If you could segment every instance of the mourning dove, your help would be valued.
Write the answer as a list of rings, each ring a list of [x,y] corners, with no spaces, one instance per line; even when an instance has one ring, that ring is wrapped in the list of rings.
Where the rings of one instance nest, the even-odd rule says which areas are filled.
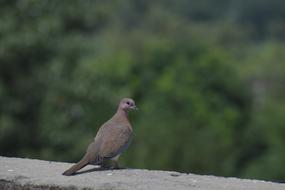
[[[128,111],[132,110],[137,108],[134,101],[129,98],[125,98],[120,101],[117,111],[112,118],[102,125],[99,129],[95,137],[93,142],[89,145],[86,152],[84,156],[78,163],[74,165],[63,173],[63,175],[69,176],[74,174],[77,171],[89,164],[102,165],[104,160],[112,160],[113,164],[113,168],[118,168],[118,159],[122,152],[127,149],[127,148],[130,143],[131,138],[132,134],[132,127],[128,119]]]

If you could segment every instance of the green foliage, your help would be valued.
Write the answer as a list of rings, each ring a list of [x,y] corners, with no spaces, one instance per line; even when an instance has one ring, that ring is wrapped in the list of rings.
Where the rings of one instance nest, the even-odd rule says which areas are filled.
[[[284,181],[285,174],[282,169],[284,164],[284,113],[284,53],[285,3],[274,1],[214,1],[143,1],[139,0],[131,1],[55,1],[13,0],[15,1],[0,1],[0,155],[17,156],[66,161],[77,161],[83,154],[87,145],[93,138],[100,125],[114,113],[118,102],[123,97],[134,97],[141,111],[130,114],[135,131],[135,137],[130,148],[122,157],[122,162],[129,167],[174,170],[199,173],[267,179]]]

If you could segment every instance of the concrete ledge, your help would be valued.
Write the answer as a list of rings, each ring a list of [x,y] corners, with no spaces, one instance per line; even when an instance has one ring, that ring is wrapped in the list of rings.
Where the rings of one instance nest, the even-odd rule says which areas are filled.
[[[80,189],[109,190],[111,189],[116,190],[123,189],[127,190],[132,189],[140,190],[159,189],[167,190],[174,189],[213,190],[242,190],[246,189],[255,190],[285,190],[285,184],[274,183],[256,180],[249,180],[233,178],[229,178],[209,176],[205,176],[166,171],[159,171],[132,169],[101,171],[93,166],[86,166],[81,173],[77,175],[68,177],[60,174],[72,164],[68,163],[52,162],[38,160],[15,158],[0,157],[0,190],[16,190],[21,189],[28,190],[53,190],[64,189],[75,190]]]

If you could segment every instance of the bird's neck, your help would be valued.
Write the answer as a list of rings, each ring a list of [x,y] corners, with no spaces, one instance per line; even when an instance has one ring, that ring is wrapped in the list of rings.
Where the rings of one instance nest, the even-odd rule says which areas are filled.
[[[129,123],[128,116],[128,112],[122,109],[118,109],[116,113],[113,118],[113,122],[114,122],[118,123],[116,124],[121,123],[125,125],[130,127],[131,129],[130,121]]]
[[[122,118],[126,118],[127,120],[128,116],[128,112],[120,108],[119,107],[116,113],[117,116]]]
[[[127,121],[125,120],[129,121],[128,118],[128,112],[120,108],[119,107],[115,115],[116,119],[118,119],[122,121]]]

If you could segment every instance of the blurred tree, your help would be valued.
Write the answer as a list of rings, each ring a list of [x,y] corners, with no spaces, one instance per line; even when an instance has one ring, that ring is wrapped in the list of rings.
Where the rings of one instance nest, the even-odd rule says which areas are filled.
[[[112,115],[120,98],[127,96],[133,97],[141,109],[138,113],[130,113],[135,129],[135,136],[133,144],[121,160],[133,167],[164,169],[232,176],[237,176],[284,181],[285,174],[282,168],[284,161],[284,115],[284,31],[285,16],[283,11],[285,4],[281,1],[228,1],[222,0],[213,2],[209,0],[197,1],[144,1],[140,0],[110,1],[77,0],[69,1],[1,0],[0,10],[0,154],[8,156],[23,156],[54,160],[75,161],[80,158],[87,144],[91,141],[100,125]]]

